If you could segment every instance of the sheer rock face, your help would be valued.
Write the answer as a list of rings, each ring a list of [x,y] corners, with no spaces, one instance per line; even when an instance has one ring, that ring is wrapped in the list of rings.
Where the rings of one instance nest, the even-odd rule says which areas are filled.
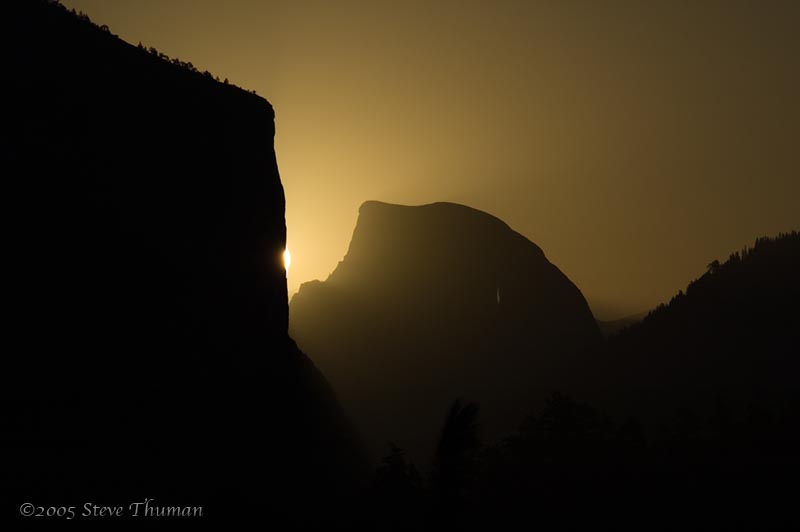
[[[347,255],[325,282],[305,283],[291,302],[290,330],[334,384],[376,453],[382,452],[387,439],[406,446],[426,460],[449,403],[458,396],[481,402],[484,434],[487,438],[514,427],[541,390],[556,386],[555,380],[566,370],[575,352],[599,340],[599,331],[587,304],[577,287],[547,259],[540,248],[495,217],[461,205],[442,203],[413,207],[367,202],[362,207]]]
[[[328,491],[358,459],[356,446],[325,379],[287,336],[288,310],[285,273],[281,260],[285,245],[284,196],[273,147],[274,112],[267,100],[150,54],[46,1],[24,0],[5,5],[7,52],[3,69],[4,113],[2,148],[4,199],[6,346],[16,346],[3,354],[0,441],[24,469],[12,471],[13,485],[0,485],[4,495],[21,496],[59,490],[82,502],[102,492],[106,498],[129,492],[141,498],[164,495],[164,504],[212,504],[227,522],[244,514],[218,506],[229,502],[262,513],[289,512],[293,496],[313,500],[315,490]]]

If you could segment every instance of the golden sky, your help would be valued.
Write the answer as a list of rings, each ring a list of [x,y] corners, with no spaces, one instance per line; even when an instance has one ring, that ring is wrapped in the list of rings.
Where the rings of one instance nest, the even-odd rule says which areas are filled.
[[[581,288],[598,317],[608,319],[650,308],[680,290],[715,258],[721,259],[759,236],[800,228],[800,1],[736,1],[450,1],[62,0],[131,43],[144,43],[266,97],[276,109],[276,152],[287,199],[288,243],[293,259],[288,285],[292,294],[303,281],[326,278],[346,252],[361,202],[372,199],[407,204],[454,201],[492,213],[542,247],[548,257]]]

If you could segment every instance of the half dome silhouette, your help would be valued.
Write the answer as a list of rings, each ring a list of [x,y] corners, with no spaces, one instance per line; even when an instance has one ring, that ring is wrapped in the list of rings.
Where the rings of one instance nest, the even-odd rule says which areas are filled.
[[[599,329],[580,290],[550,261],[539,247],[494,216],[463,205],[440,203],[411,207],[371,201],[363,203],[348,252],[327,280],[304,283],[290,304],[290,333],[327,375],[375,453],[380,453],[388,440],[396,441],[426,460],[440,422],[453,398],[464,397],[481,403],[485,436],[490,437],[515,427],[531,404],[564,370],[573,353],[599,340]]]

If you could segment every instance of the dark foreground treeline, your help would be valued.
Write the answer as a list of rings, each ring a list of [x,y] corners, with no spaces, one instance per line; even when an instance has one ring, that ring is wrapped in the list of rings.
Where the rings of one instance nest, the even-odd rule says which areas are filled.
[[[526,419],[515,433],[493,444],[480,443],[478,406],[456,402],[447,416],[431,470],[423,474],[405,456],[403,450],[393,445],[374,473],[364,502],[360,525],[370,530],[506,530],[518,527],[540,530],[796,530],[800,523],[797,500],[800,471],[800,394],[796,393],[779,401],[753,402],[737,409],[719,400],[707,417],[682,407],[654,431],[646,433],[639,421],[630,417],[619,421],[556,391],[548,397],[542,410]]]

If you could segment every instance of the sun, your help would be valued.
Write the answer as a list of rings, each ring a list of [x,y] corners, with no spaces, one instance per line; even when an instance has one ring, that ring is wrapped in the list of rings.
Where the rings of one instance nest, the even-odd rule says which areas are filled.
[[[288,278],[288,274],[291,264],[291,254],[288,248],[284,250],[283,255],[283,259],[284,267],[286,271],[286,275]]]

